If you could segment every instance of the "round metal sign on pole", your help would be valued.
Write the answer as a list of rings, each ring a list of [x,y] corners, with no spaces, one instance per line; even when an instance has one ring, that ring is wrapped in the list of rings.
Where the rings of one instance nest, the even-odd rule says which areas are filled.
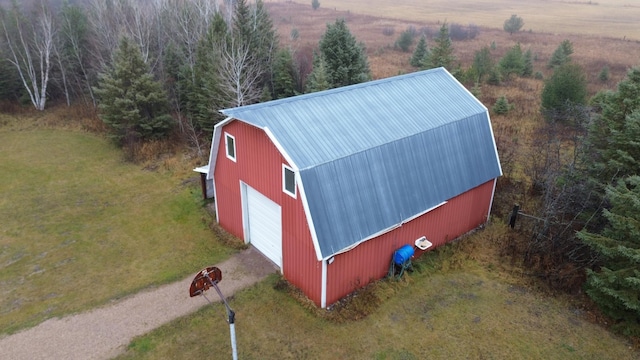
[[[226,308],[230,329],[230,333],[232,349],[232,356],[233,360],[238,360],[237,351],[235,329],[235,313],[231,308],[217,285],[222,279],[222,273],[220,269],[216,267],[207,267],[199,272],[195,277],[190,286],[190,297],[194,297],[201,294],[209,303],[213,305],[211,301],[206,297],[207,296],[203,293],[211,287],[214,288],[223,302]]]

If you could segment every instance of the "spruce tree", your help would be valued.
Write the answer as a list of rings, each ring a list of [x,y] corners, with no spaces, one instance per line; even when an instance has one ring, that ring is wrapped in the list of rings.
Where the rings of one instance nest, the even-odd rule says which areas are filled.
[[[327,24],[327,29],[319,43],[320,55],[326,66],[326,74],[328,82],[331,88],[339,87],[363,82],[371,79],[369,66],[363,46],[357,43],[355,38],[348,29],[344,19],[339,19],[333,24]]]
[[[420,38],[418,42],[410,60],[411,66],[420,68],[425,66],[425,62],[427,61],[429,53],[426,42],[426,38],[423,34]]]
[[[617,322],[615,328],[621,331],[627,335],[640,336],[640,176],[635,175],[618,182],[617,186],[607,186],[605,195],[611,204],[611,209],[602,211],[604,216],[608,222],[608,226],[599,234],[581,230],[577,236],[600,256],[602,263],[602,267],[589,270],[586,285],[586,292],[605,314],[609,316]]]
[[[514,75],[518,76],[522,75],[525,65],[524,57],[521,48],[520,43],[518,43],[511,48],[510,48],[504,56],[500,61],[499,64],[501,72],[504,76]]]
[[[480,50],[475,52],[473,61],[472,68],[474,72],[477,77],[476,82],[480,83],[485,75],[489,74],[491,70],[494,66],[491,56],[489,47],[485,46]]]
[[[443,67],[450,71],[450,72],[454,70],[453,68],[456,58],[453,53],[453,46],[449,34],[449,30],[447,24],[444,22],[440,29],[438,36],[434,39],[435,45],[431,49],[426,66],[428,68],[432,68]]]
[[[287,49],[282,49],[277,52],[273,70],[273,98],[278,99],[293,96],[296,94],[295,85],[295,69],[291,52]]]
[[[513,105],[509,103],[505,95],[503,95],[498,98],[496,102],[492,108],[493,112],[497,114],[505,114],[513,108]]]
[[[640,157],[636,143],[639,135],[637,129],[637,120],[640,115],[640,68],[633,68],[628,73],[626,78],[619,83],[616,92],[607,91],[598,93],[592,100],[596,108],[601,108],[601,114],[595,116],[589,128],[588,140],[591,168],[591,176],[603,183],[607,183],[613,179],[631,175],[640,174]]]
[[[243,48],[247,48],[251,59],[248,63],[256,64],[259,69],[259,80],[255,87],[262,88],[265,86],[271,87],[271,71],[275,52],[278,47],[279,40],[271,19],[266,9],[262,0],[257,0],[253,8],[247,0],[237,0],[235,4],[235,11],[233,21],[232,33],[234,45]]]
[[[571,57],[570,56],[573,52],[573,47],[572,43],[568,40],[564,40],[556,49],[552,55],[547,65],[548,68],[554,68],[562,65],[567,63],[571,61]]]
[[[168,104],[167,97],[160,83],[154,80],[147,65],[143,60],[140,50],[128,37],[123,37],[115,53],[112,67],[105,73],[100,76],[99,87],[94,90],[99,99],[99,113],[101,120],[109,127],[113,140],[122,145],[133,145],[144,140],[166,136],[171,128],[172,119],[168,112]]]
[[[414,36],[413,32],[410,31],[410,30],[406,30],[401,33],[399,37],[396,41],[395,45],[399,48],[404,52],[408,52],[411,45],[412,45]]]
[[[532,53],[530,49],[528,49],[525,53],[523,59],[524,64],[523,69],[521,75],[524,77],[531,77],[533,74],[533,58]]]
[[[330,89],[331,85],[328,79],[327,71],[327,67],[325,62],[321,54],[314,54],[313,65],[313,69],[307,78],[306,83],[306,92],[308,93],[320,91]]]
[[[578,65],[569,63],[556,68],[551,76],[546,80],[541,94],[542,102],[542,109],[545,116],[550,120],[567,122],[576,119],[570,119],[575,107],[584,105],[586,103],[587,87],[587,81],[583,69]]]

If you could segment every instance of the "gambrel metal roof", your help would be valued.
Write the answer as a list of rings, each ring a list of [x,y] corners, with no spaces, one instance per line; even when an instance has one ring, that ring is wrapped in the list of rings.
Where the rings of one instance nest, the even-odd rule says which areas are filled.
[[[297,173],[298,184],[316,248],[318,259],[325,259],[397,226],[462,193],[501,175],[501,169],[487,109],[443,68],[438,68],[345,87],[247,106],[221,110],[223,114],[265,130]]]

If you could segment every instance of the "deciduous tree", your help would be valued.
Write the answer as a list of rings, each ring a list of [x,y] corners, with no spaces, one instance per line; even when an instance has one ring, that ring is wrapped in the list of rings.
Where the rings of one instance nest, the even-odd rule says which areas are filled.
[[[53,58],[55,29],[53,16],[46,4],[42,1],[31,19],[26,19],[18,5],[14,0],[11,8],[8,12],[0,7],[0,20],[9,55],[8,60],[15,68],[32,103],[37,110],[44,110],[47,98],[47,88],[49,84]]]
[[[524,24],[524,20],[520,17],[519,17],[515,14],[513,14],[509,19],[505,20],[503,27],[503,29],[511,35],[515,32],[517,32],[522,28]]]

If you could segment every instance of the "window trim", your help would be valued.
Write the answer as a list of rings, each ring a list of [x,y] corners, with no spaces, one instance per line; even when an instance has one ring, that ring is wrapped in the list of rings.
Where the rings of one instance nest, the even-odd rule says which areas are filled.
[[[237,151],[235,138],[236,137],[226,132],[224,133],[225,137],[225,151],[226,157],[234,162],[236,162],[237,156]],[[229,152],[229,139],[231,139],[233,147],[232,146],[233,152],[233,157]]]
[[[297,183],[296,179],[297,177],[295,171],[290,167],[285,164],[282,164],[282,186],[283,192],[295,199],[297,198]],[[293,192],[289,191],[287,188],[287,183],[286,178],[287,180],[287,170],[291,172],[293,175],[294,184]]]

